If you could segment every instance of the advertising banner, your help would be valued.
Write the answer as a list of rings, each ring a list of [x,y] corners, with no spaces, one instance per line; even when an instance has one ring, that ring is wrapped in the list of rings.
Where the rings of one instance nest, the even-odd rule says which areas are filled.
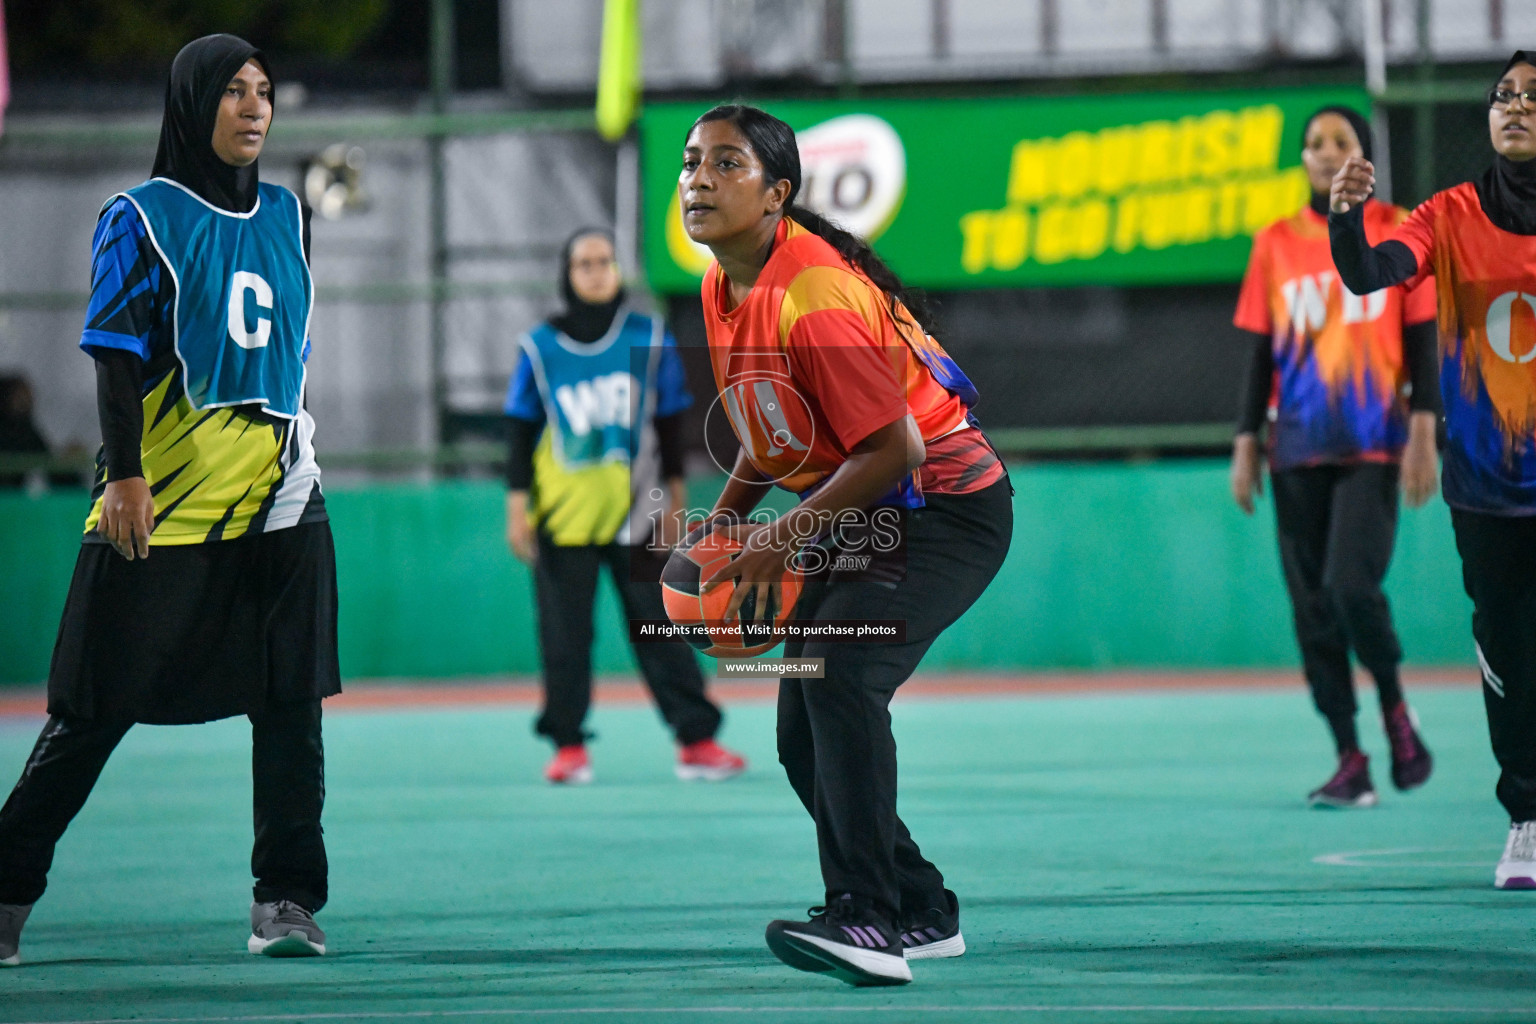
[[[764,106],[797,131],[804,178],[799,201],[866,237],[907,282],[932,290],[1047,285],[1193,283],[1240,279],[1254,233],[1305,204],[1309,189],[1300,163],[1302,119],[1322,105],[1339,104],[1369,111],[1365,91],[1342,87],[1046,98],[773,102]],[[687,131],[708,103],[649,105],[642,118],[646,268],[651,288],[673,293],[695,290],[711,256],[683,233],[676,185]]]

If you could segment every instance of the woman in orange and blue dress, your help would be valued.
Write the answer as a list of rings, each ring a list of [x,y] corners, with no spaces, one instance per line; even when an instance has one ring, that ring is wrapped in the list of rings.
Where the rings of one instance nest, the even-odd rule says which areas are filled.
[[[1357,295],[1339,284],[1329,250],[1326,215],[1330,181],[1348,157],[1369,153],[1370,128],[1358,112],[1332,105],[1316,111],[1304,124],[1302,158],[1313,192],[1308,206],[1262,230],[1255,238],[1234,321],[1249,336],[1252,353],[1231,467],[1234,498],[1248,514],[1262,482],[1258,436],[1269,413],[1268,453],[1281,559],[1305,675],[1315,706],[1330,727],[1339,761],[1332,777],[1308,795],[1313,806],[1366,807],[1378,802],[1368,763],[1358,739],[1351,653],[1373,677],[1391,753],[1391,780],[1400,789],[1412,789],[1426,782],[1433,764],[1399,683],[1401,649],[1382,586],[1394,547],[1400,486],[1410,505],[1422,505],[1434,490],[1437,387],[1434,359],[1434,295],[1429,285],[1392,286]],[[1363,213],[1372,238],[1385,238],[1408,214],[1398,207],[1370,199]]]
[[[1343,283],[1358,294],[1433,277],[1437,300],[1439,370],[1446,434],[1442,493],[1450,507],[1465,589],[1474,606],[1472,627],[1493,751],[1501,770],[1496,792],[1511,821],[1504,852],[1494,872],[1497,888],[1536,889],[1536,421],[1536,51],[1516,51],[1488,93],[1488,124],[1494,155],[1492,166],[1479,178],[1438,193],[1419,206],[1390,236],[1373,244],[1365,222],[1374,169],[1362,155],[1349,158],[1332,181],[1329,225],[1332,255]]]

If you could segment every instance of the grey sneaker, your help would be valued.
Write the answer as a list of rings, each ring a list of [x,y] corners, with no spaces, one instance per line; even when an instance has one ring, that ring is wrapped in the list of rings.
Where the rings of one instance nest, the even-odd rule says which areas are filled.
[[[1516,823],[1512,821],[1503,855],[1496,868],[1495,886],[1500,889],[1536,889],[1536,820]]]
[[[16,966],[20,964],[19,949],[20,934],[33,905],[20,905],[0,904],[0,966]]]
[[[307,957],[325,955],[325,934],[316,923],[310,911],[288,900],[269,903],[253,903],[251,909],[251,922],[252,934],[248,941],[248,951],[253,954],[275,957]]]

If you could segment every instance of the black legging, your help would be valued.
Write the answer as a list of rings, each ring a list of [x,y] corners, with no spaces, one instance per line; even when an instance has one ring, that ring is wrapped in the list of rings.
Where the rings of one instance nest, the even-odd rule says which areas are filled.
[[[287,899],[316,912],[328,901],[328,866],[321,826],[325,790],[321,703],[317,702],[276,706],[249,716],[252,726],[252,766],[255,839],[252,852],[253,898],[260,903]],[[43,895],[58,841],[85,802],[113,750],[131,727],[131,723],[53,717],[45,724],[19,780],[0,812],[0,903],[30,905]]]
[[[1472,630],[1484,683],[1483,692],[1493,751],[1501,770],[1496,794],[1514,822],[1536,820],[1536,624],[1536,516],[1502,516],[1452,509],[1452,518],[1458,550],[1462,558],[1464,587],[1474,606]]]
[[[1006,478],[981,491],[964,495],[929,495],[926,507],[909,513],[897,562],[905,561],[905,577],[896,583],[858,578],[859,574],[833,570],[810,579],[794,614],[797,622],[904,620],[905,640],[898,643],[845,643],[814,639],[787,643],[785,658],[825,658],[825,679],[783,679],[778,706],[778,753],[792,786],[815,821],[821,867],[828,899],[846,892],[868,897],[891,919],[901,911],[943,906],[944,876],[923,855],[897,813],[897,759],[888,706],[897,688],[908,679],[937,636],[972,605],[998,572],[1008,551],[1012,530],[1012,487]]]
[[[594,634],[593,610],[600,567],[607,565],[628,620],[666,621],[659,580],[665,558],[640,547],[609,545],[557,546],[541,533],[534,573],[545,703],[534,730],[560,746],[581,744],[587,736],[582,726],[589,710],[592,692],[591,652]],[[636,641],[631,634],[634,653],[659,711],[681,745],[714,737],[721,723],[721,711],[706,697],[704,680],[691,649],[682,640]]]
[[[1402,700],[1398,667],[1403,655],[1382,587],[1392,555],[1398,514],[1398,467],[1394,464],[1366,464],[1293,468],[1271,474],[1281,559],[1306,678],[1317,708],[1330,725],[1340,752],[1358,748],[1355,720],[1357,709],[1350,655],[1351,650],[1376,681],[1380,706],[1385,713]]]

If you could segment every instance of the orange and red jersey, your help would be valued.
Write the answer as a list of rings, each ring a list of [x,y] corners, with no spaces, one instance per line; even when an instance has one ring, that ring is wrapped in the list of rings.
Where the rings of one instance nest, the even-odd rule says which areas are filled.
[[[1271,337],[1276,374],[1271,397],[1270,460],[1275,470],[1307,465],[1398,461],[1407,438],[1406,371],[1403,358],[1402,330],[1405,325],[1430,321],[1435,317],[1434,292],[1428,284],[1395,286],[1357,297],[1340,282],[1331,255],[1326,219],[1308,207],[1265,228],[1255,238],[1234,321],[1237,328]],[[1363,209],[1367,239],[1374,245],[1390,235],[1408,214],[1399,208],[1372,200]]]
[[[927,460],[889,500],[911,506],[921,505],[923,493],[965,493],[987,487],[1004,475],[1004,467],[968,414],[977,392],[960,368],[899,304],[892,310],[890,297],[846,262],[827,241],[786,218],[777,229],[773,251],[745,301],[729,309],[728,282],[712,263],[701,286],[712,367],[722,405],[747,456],[765,477],[802,497],[842,465],[854,447],[877,430],[912,414],[926,444]]]
[[[1392,237],[1411,249],[1419,268],[1411,283],[1433,274],[1438,301],[1438,330],[1441,359],[1441,386],[1448,440],[1442,489],[1447,502],[1454,507],[1505,515],[1536,515],[1536,237],[1509,233],[1495,226],[1482,210],[1474,184],[1466,183],[1434,195],[1414,211]]]

